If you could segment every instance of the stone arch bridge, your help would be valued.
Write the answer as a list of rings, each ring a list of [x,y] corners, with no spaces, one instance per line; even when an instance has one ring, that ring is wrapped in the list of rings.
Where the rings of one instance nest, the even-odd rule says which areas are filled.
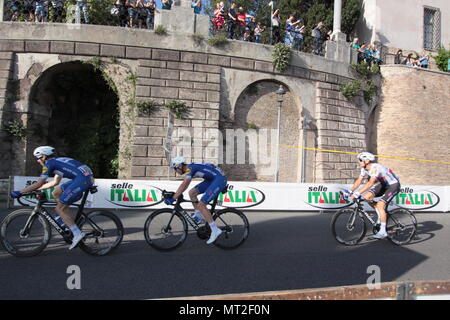
[[[191,109],[187,119],[173,121],[173,153],[187,155],[192,161],[209,161],[223,165],[231,179],[242,180],[274,181],[275,176],[273,163],[261,160],[268,154],[275,154],[280,169],[279,182],[349,182],[354,180],[356,167],[353,155],[321,152],[304,148],[330,149],[358,153],[368,147],[367,134],[370,107],[360,97],[350,102],[339,92],[339,86],[353,79],[348,63],[339,62],[310,54],[294,52],[288,69],[283,72],[275,71],[272,64],[272,46],[234,41],[218,47],[213,47],[186,34],[171,34],[160,36],[151,31],[102,26],[82,25],[20,23],[2,22],[0,29],[0,118],[3,123],[15,120],[30,128],[39,123],[38,130],[30,131],[22,140],[0,130],[0,176],[34,174],[38,171],[30,153],[37,144],[45,143],[51,122],[52,111],[51,102],[60,99],[50,85],[57,74],[90,71],[82,68],[89,64],[95,67],[101,66],[101,72],[115,89],[119,111],[119,139],[117,145],[119,152],[119,177],[133,179],[166,179],[170,176],[163,147],[170,122],[167,109],[160,108],[147,117],[137,112],[133,101],[154,101],[160,104],[175,100],[185,102]],[[277,114],[280,105],[276,91],[281,84],[286,90],[280,109],[280,141],[276,140]],[[244,158],[240,160],[238,144],[242,142],[245,150]],[[258,157],[251,147],[253,140],[260,146]],[[234,144],[226,145],[232,140]]]

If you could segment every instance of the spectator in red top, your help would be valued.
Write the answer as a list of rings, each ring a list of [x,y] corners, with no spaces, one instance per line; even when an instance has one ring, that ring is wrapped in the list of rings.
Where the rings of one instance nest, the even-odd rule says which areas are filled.
[[[222,2],[216,4],[216,8],[214,11],[214,17],[212,21],[215,30],[219,30],[223,28],[225,24],[225,14],[224,3]]]
[[[246,26],[246,18],[253,18],[253,16],[248,14],[244,11],[243,7],[239,7],[237,15],[237,30],[238,40],[242,36],[245,30]]]

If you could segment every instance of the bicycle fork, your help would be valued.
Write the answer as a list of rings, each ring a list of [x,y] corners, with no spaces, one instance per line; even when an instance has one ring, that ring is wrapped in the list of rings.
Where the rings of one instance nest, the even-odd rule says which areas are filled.
[[[39,213],[39,209],[35,208],[36,209],[33,209],[32,213],[27,220],[24,227],[19,231],[19,234],[20,238],[24,239],[28,238],[30,229],[32,225]]]

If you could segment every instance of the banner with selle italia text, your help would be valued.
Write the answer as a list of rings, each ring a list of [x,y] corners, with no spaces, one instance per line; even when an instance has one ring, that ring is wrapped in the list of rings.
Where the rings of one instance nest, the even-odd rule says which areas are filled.
[[[285,183],[253,182],[229,182],[229,188],[227,192],[219,195],[219,207],[228,207],[241,208],[247,210],[301,211],[317,211],[339,209],[351,205],[351,203],[340,198],[339,192],[345,189],[349,189],[351,185],[329,184]],[[157,181],[135,180],[105,179],[96,179],[95,183],[98,187],[98,192],[89,195],[86,206],[92,208],[141,209],[155,209],[167,207],[164,203],[162,197],[162,190],[176,191],[181,181]],[[403,186],[400,193],[394,198],[392,207],[403,207],[416,211],[450,212],[449,202],[450,186]],[[37,177],[15,176],[13,190],[19,190],[36,181]],[[188,199],[188,190],[201,182],[193,180],[184,195]],[[52,200],[52,188],[45,191],[48,198]],[[30,197],[23,200],[31,205],[36,201]],[[182,206],[189,209],[193,206],[187,203]],[[67,180],[63,179],[62,184]],[[15,205],[19,205],[16,200]]]

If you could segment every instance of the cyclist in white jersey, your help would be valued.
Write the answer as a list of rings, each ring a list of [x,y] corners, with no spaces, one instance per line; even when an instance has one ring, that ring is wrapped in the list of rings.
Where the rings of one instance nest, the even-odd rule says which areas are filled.
[[[363,193],[365,199],[377,212],[380,225],[380,231],[372,238],[379,239],[383,239],[387,237],[386,227],[387,215],[385,210],[390,201],[400,192],[400,181],[390,168],[387,168],[375,162],[375,156],[368,152],[363,152],[358,155],[359,166],[361,167],[361,174],[356,180],[351,189],[351,195],[352,199],[359,198]],[[368,182],[358,191],[354,191],[359,188],[362,183],[364,178],[368,176],[369,178]],[[381,199],[376,202],[372,200],[376,197],[381,197]]]

